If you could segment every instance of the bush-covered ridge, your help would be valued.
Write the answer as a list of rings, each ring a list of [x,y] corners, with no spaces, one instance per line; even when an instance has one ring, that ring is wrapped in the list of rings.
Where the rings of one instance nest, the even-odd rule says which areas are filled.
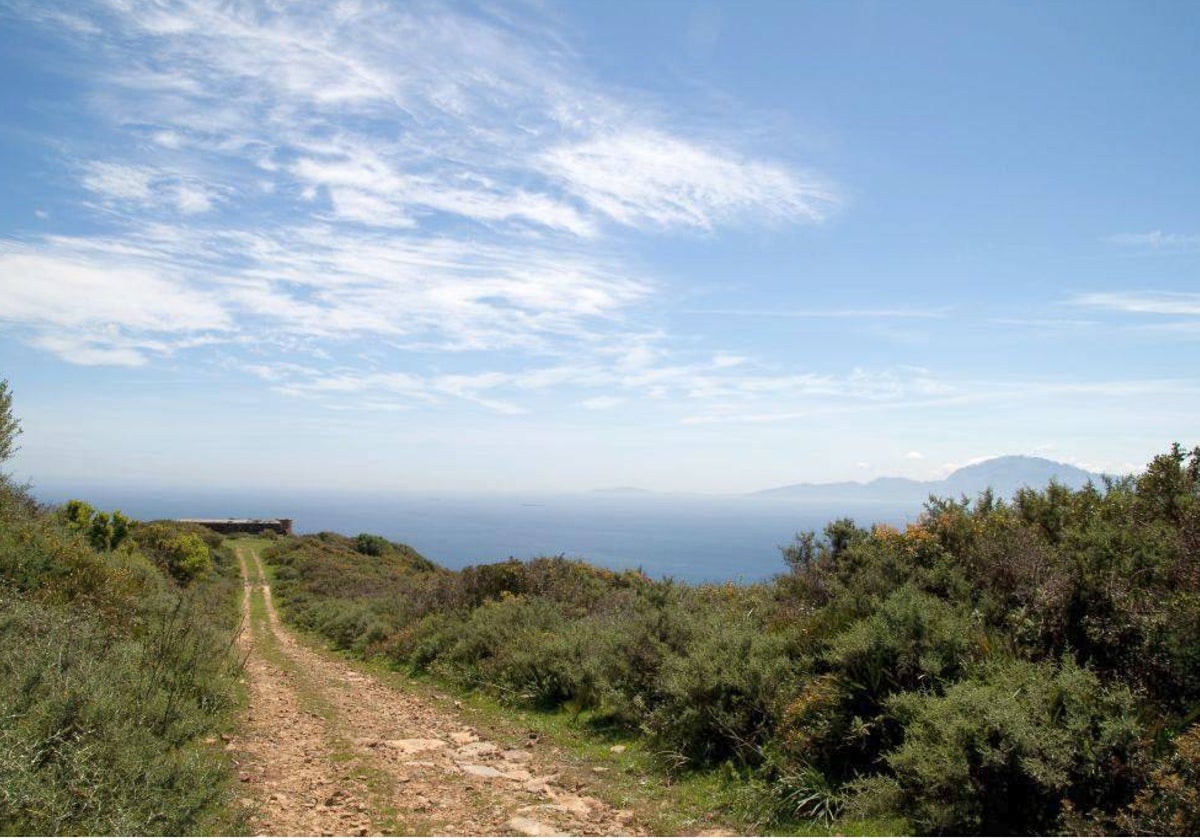
[[[497,695],[516,705],[587,712],[593,721],[642,733],[674,769],[724,764],[747,775],[769,819],[871,820],[921,833],[1197,833],[1200,720],[1200,452],[1174,447],[1133,478],[1075,491],[1059,486],[1021,491],[1014,499],[932,500],[917,523],[902,531],[833,521],[821,535],[803,534],[783,552],[790,571],[766,585],[687,586],[556,558],[476,566],[457,573],[434,567],[410,549],[375,538],[320,535],[279,541],[268,554],[277,574],[276,591],[291,619],[348,649]]]
[[[25,492],[0,479],[0,833],[11,835],[137,835],[238,833],[241,826],[227,802],[232,769],[215,736],[235,704],[235,682],[241,666],[231,648],[238,622],[236,567],[216,536],[168,524],[139,525],[77,504],[55,511],[38,506]],[[174,564],[186,546],[186,569]]]

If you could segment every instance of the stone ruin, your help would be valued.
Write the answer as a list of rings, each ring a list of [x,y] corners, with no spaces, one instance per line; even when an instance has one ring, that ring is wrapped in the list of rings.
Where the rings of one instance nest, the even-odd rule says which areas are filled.
[[[271,519],[208,519],[191,518],[177,520],[180,522],[204,526],[222,534],[241,533],[256,533],[273,532],[282,535],[291,535],[293,531],[293,520],[289,518]]]

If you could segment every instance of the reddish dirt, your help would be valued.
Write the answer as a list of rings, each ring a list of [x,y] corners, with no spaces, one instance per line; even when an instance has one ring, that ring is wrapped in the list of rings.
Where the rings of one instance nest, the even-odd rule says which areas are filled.
[[[238,548],[244,583],[243,609],[246,629],[242,635],[250,697],[243,733],[230,741],[243,787],[242,803],[251,814],[250,825],[255,835],[348,836],[379,835],[630,835],[642,833],[629,812],[619,811],[579,790],[570,790],[556,782],[563,769],[535,743],[495,743],[487,740],[464,719],[426,698],[401,691],[347,664],[303,645],[280,624],[258,555],[246,546]],[[252,600],[261,597],[265,609],[251,610]]]

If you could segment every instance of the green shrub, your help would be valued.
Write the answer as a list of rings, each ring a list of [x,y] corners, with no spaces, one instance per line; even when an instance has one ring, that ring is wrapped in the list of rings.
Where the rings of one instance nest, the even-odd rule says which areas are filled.
[[[114,640],[103,623],[64,609],[22,601],[9,595],[0,595],[0,707],[4,712],[0,741],[0,830],[7,834],[61,835],[66,834],[121,835],[197,834],[216,827],[229,776],[225,757],[194,742],[230,704],[229,683],[222,669],[228,639],[213,638],[190,616],[180,616],[161,603],[137,637]]]
[[[137,528],[134,532],[138,547],[161,569],[168,574],[179,584],[186,585],[209,574],[213,569],[213,559],[211,550],[202,537],[195,533],[180,530],[175,524],[153,523]]]
[[[957,609],[940,598],[922,593],[907,583],[888,596],[876,611],[831,640],[826,656],[830,665],[846,683],[881,699],[893,691],[937,687],[958,677],[967,663],[979,654],[981,630],[961,608]]]
[[[752,619],[715,612],[696,616],[692,638],[687,647],[666,657],[658,673],[657,697],[644,725],[654,745],[690,764],[706,764],[733,758],[756,764],[783,710],[784,699],[793,692],[798,670],[781,639],[763,634]]]
[[[1094,674],[1067,660],[1060,668],[1047,663],[1012,661],[989,664],[980,674],[949,687],[942,697],[921,691],[898,695],[887,704],[905,729],[903,745],[884,756],[900,790],[901,809],[922,832],[956,834],[1049,833],[1057,829],[1064,799],[1083,810],[1125,804],[1144,770],[1134,698],[1125,688],[1103,688]]]
[[[388,541],[384,538],[380,536],[365,533],[361,533],[354,539],[354,546],[355,550],[362,554],[374,557],[382,556],[390,546]]]

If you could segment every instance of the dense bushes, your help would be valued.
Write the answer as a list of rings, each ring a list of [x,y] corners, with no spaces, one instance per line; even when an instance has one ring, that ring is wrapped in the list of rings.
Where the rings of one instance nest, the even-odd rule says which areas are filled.
[[[906,692],[890,699],[886,707],[904,729],[903,742],[883,756],[894,780],[900,813],[908,815],[915,827],[925,832],[954,834],[1043,833],[1054,826],[1063,799],[1086,811],[1129,798],[1142,771],[1134,698],[1126,688],[1103,689],[1093,673],[1068,660],[1061,666],[1015,660],[989,662],[978,674],[949,686],[944,692]]]
[[[783,552],[789,571],[768,585],[688,587],[557,558],[483,565],[448,573],[379,538],[349,540],[331,535],[280,541],[270,552],[288,615],[341,645],[530,707],[587,711],[592,720],[642,733],[670,767],[733,766],[771,801],[763,812],[776,819],[869,820],[888,829],[935,833],[1186,832],[1197,827],[1200,694],[1200,453],[1174,447],[1136,477],[1075,491],[1059,486],[1019,492],[1014,499],[931,500],[918,522],[901,531],[837,520],[819,536],[805,533]]]
[[[69,518],[41,510],[26,494],[0,481],[0,833],[50,835],[211,834],[238,830],[225,801],[230,770],[223,749],[203,743],[225,721],[239,664],[229,651],[236,628],[236,576],[227,554],[204,547],[209,577],[184,588],[162,572],[153,558],[133,549],[135,539],[123,537],[117,551],[99,551],[92,546],[92,530],[72,528]],[[167,541],[199,539],[162,524],[153,531]]]

